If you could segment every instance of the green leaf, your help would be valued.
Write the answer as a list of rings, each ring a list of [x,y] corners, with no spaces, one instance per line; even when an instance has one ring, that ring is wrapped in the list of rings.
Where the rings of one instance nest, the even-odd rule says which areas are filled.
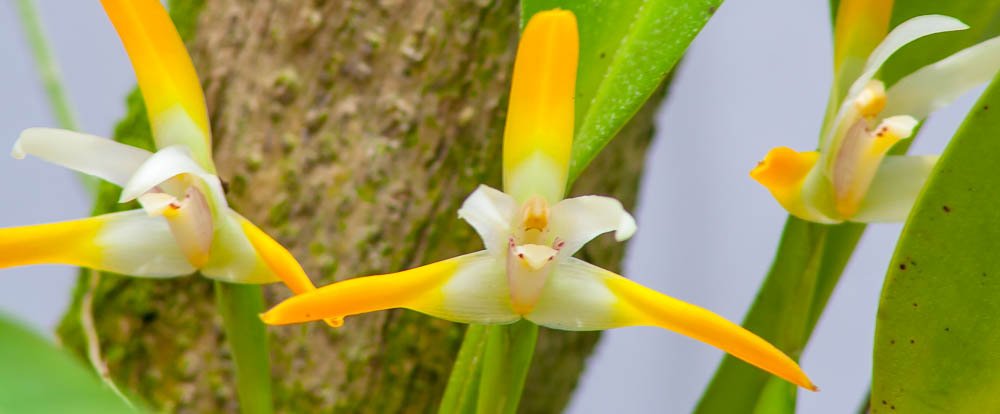
[[[136,413],[144,411],[131,407],[115,393],[104,385],[94,374],[71,356],[31,330],[4,317],[0,317],[0,330],[3,339],[0,343],[0,412],[25,414],[38,413]]]
[[[742,325],[797,359],[807,345],[815,326],[853,251],[865,228],[859,224],[844,224],[833,226],[810,223],[789,216],[771,269]],[[942,2],[926,0],[897,0],[892,19],[894,25],[916,15],[929,14],[946,14],[975,25],[970,30],[940,35],[949,37],[944,41],[922,39],[919,47],[908,46],[891,59],[883,71],[883,77],[891,82],[923,66],[997,33],[997,28],[981,22],[983,18],[980,13],[995,16],[1000,7],[1000,0]],[[770,375],[727,355],[699,402],[696,413],[748,412],[766,403],[761,397]],[[909,143],[894,148],[894,153],[904,153]]]
[[[1000,154],[1000,81],[999,75],[971,112],[938,163],[901,236],[882,293],[876,326],[872,412],[936,413],[941,412],[1000,413],[1000,358],[996,355],[1000,345],[1000,233],[1000,177],[997,173],[996,160]]]
[[[579,175],[593,159],[639,109],[659,86],[678,61],[690,43],[722,2],[722,0],[627,0],[612,2],[605,0],[522,0],[522,26],[535,12],[556,8],[570,9],[576,15],[580,33],[580,54],[576,98],[576,130],[570,169],[571,180]]]

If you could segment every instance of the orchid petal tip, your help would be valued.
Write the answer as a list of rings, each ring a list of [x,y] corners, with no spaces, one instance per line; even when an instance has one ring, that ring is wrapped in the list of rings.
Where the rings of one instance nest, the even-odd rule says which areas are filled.
[[[618,227],[614,234],[616,241],[621,242],[631,238],[637,230],[637,224],[633,216],[629,214],[624,214]]]
[[[324,322],[329,326],[333,328],[339,328],[343,326],[344,322],[344,318],[340,317],[336,317],[334,318],[330,318],[324,319]]]
[[[264,313],[259,313],[258,316],[263,323],[267,325],[274,325],[276,321],[274,320],[273,315],[270,314],[270,312],[262,312]]]

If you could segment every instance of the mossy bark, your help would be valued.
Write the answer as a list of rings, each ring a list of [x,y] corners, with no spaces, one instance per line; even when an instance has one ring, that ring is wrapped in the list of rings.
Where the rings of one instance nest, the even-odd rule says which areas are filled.
[[[518,30],[517,1],[284,1],[172,1],[174,16],[186,38],[206,92],[213,130],[215,157],[232,205],[292,250],[318,285],[357,275],[391,272],[482,248],[477,236],[454,212],[479,182],[499,187],[502,126]],[[387,311],[349,318],[343,328],[334,330],[320,323],[270,329],[276,404],[280,412],[433,412],[442,394],[464,327],[408,311]],[[158,408],[171,412],[237,412],[232,364],[208,280],[193,277],[164,281],[150,281],[107,275],[93,293],[96,329],[114,380]],[[543,330],[521,412],[558,412],[564,407],[598,335]],[[632,208],[647,146],[652,135],[652,119],[657,95],[577,182],[573,192],[613,195]],[[137,94],[115,135],[133,144],[148,145],[148,129]],[[624,247],[605,236],[589,245],[581,254],[596,264],[616,269]],[[76,302],[59,328],[63,342],[82,353],[84,348]],[[115,209],[116,190],[105,186],[96,210]],[[265,289],[269,304],[290,295],[282,285]],[[76,294],[77,303],[87,289],[84,281]]]

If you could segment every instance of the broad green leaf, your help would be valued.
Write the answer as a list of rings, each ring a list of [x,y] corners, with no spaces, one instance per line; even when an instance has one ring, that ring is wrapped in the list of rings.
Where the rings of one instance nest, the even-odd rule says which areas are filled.
[[[876,326],[872,412],[933,413],[1000,413],[1000,259],[1000,181],[996,161],[1000,154],[1000,82],[999,75],[971,112],[938,163],[901,236],[882,293]]]
[[[853,251],[865,228],[859,224],[844,224],[833,226],[810,223],[789,216],[771,268],[744,322],[744,326],[768,340],[794,358],[798,358],[807,345],[814,328]],[[929,14],[946,14],[975,25],[969,30],[941,35],[948,36],[948,41],[919,41],[920,47],[908,46],[888,61],[883,77],[891,82],[925,65],[988,37],[995,36],[999,28],[981,22],[983,18],[980,13],[996,16],[1000,6],[1000,0],[967,0],[944,2],[928,0],[897,0],[892,19],[894,25],[916,15]],[[699,403],[696,413],[711,413],[749,412],[765,403],[761,396],[769,377],[766,373],[726,355]],[[907,144],[894,149],[894,153],[905,152]],[[774,406],[775,412],[782,412],[780,407]]]
[[[69,354],[58,348],[52,343],[24,326],[0,316],[0,412],[24,414],[39,413],[100,413],[104,414],[127,413],[137,413],[143,411],[131,407],[115,393],[104,385],[94,373]]]
[[[580,60],[577,80],[575,137],[570,168],[571,180],[579,175],[590,162],[641,107],[658,87],[680,58],[690,43],[722,2],[722,0],[522,0],[522,26],[535,12],[556,8],[570,9],[576,15],[580,33]]]

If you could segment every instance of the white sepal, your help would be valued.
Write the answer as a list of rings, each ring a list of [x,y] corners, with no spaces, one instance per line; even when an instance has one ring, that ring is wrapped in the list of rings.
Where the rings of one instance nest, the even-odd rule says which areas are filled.
[[[220,211],[213,223],[214,233],[210,250],[211,254],[208,261],[200,270],[203,275],[209,278],[234,283],[260,284],[275,282],[278,278],[258,254],[244,232],[240,223],[241,216],[230,208],[226,207]]]
[[[511,225],[517,212],[518,205],[513,198],[505,193],[485,185],[480,185],[475,191],[466,198],[458,212],[459,217],[468,222],[476,231],[480,235],[487,250],[498,257],[503,257],[506,252],[508,239],[511,234]]]
[[[604,233],[614,231],[616,240],[623,241],[631,237],[637,228],[634,218],[627,212],[619,201],[611,197],[595,196],[581,196],[560,201],[551,208],[550,219],[550,229],[555,236],[563,242],[559,254],[564,257],[571,256],[588,242],[594,238]]]
[[[100,252],[101,261],[99,269],[127,275],[145,277],[173,277],[191,274],[196,270],[190,263],[178,245],[166,221],[160,217],[151,217],[142,210],[132,210],[124,212],[114,213],[99,216],[105,222],[94,238],[94,244]]]
[[[925,66],[900,80],[890,88],[887,94],[887,105],[883,112],[883,116],[905,114],[922,119],[932,112],[949,104],[966,92],[992,79],[1000,68],[1000,37],[996,37],[960,51],[935,63]]]
[[[207,172],[197,163],[192,159],[189,151],[186,147],[178,146],[173,146],[162,149],[154,154],[136,170],[134,174],[124,186],[119,202],[128,202],[153,189],[174,177],[184,174],[189,174],[199,178],[206,183],[211,194],[206,196],[211,197],[215,203],[225,202],[221,184],[216,176]]]
[[[888,59],[892,55],[902,47],[920,38],[937,33],[967,29],[969,27],[957,19],[941,15],[925,15],[912,18],[902,23],[891,31],[869,56],[862,73],[852,85],[847,95],[849,97],[856,96],[865,87],[875,74]]]
[[[152,154],[148,151],[108,139],[61,129],[43,128],[30,128],[23,131],[14,145],[11,154],[14,158],[22,159],[27,155],[32,155],[52,163],[99,178],[123,187],[135,172]]]
[[[494,324],[507,324],[522,319],[511,307],[504,262],[485,250],[449,259],[457,264],[455,271],[440,288],[441,301],[423,300],[420,306],[414,306],[412,309],[440,318],[461,323]]]
[[[852,221],[869,223],[874,222],[902,222],[906,220],[915,201],[921,192],[939,157],[935,155],[929,156],[887,156],[882,162],[857,212]]]
[[[568,257],[557,261],[538,300],[533,309],[524,318],[540,325],[556,329],[577,331],[600,330],[624,326],[623,320],[618,317],[616,310],[618,299],[605,283],[606,278],[620,277],[606,270],[575,258]]]

